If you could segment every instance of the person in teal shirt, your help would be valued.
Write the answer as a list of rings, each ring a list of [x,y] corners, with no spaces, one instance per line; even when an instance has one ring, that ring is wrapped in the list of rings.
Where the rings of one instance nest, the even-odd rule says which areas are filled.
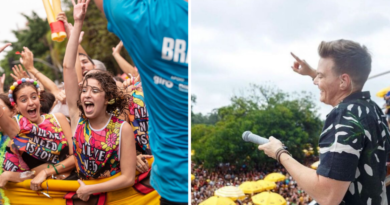
[[[151,184],[162,197],[161,204],[188,204],[188,59],[188,2],[181,0],[115,0],[95,0],[96,5],[103,11],[108,21],[107,28],[121,39],[139,71],[141,77],[145,98],[145,102],[149,110],[149,132],[151,149],[155,159],[152,169],[151,178]]]

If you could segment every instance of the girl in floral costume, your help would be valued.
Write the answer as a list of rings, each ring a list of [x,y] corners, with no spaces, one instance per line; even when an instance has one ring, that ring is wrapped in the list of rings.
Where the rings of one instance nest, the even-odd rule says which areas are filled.
[[[89,1],[81,0],[77,4],[73,2],[74,6],[74,27],[67,45],[64,61],[64,73],[65,89],[71,122],[71,129],[74,134],[73,140],[74,154],[76,161],[77,174],[81,179],[104,178],[114,175],[121,171],[121,175],[113,179],[100,184],[86,185],[79,179],[80,187],[77,191],[77,197],[82,200],[90,203],[105,200],[105,194],[99,194],[102,193],[112,191],[128,187],[133,185],[135,181],[135,171],[136,153],[134,137],[130,135],[133,131],[130,125],[126,122],[118,119],[113,113],[116,112],[119,116],[127,106],[127,99],[122,92],[118,90],[115,82],[112,77],[108,72],[96,70],[89,71],[85,76],[80,88],[80,93],[75,92],[79,88],[75,66],[77,51],[79,37]]]
[[[18,182],[23,180],[18,172],[32,170],[37,173],[31,181],[31,189],[37,191],[41,189],[40,185],[46,178],[63,172],[66,177],[74,167],[74,157],[67,157],[73,155],[72,147],[68,145],[72,144],[70,127],[64,115],[59,113],[42,115],[40,113],[39,87],[34,79],[28,79],[22,78],[13,84],[10,88],[8,96],[10,103],[20,112],[13,118],[5,114],[6,106],[0,107],[0,125],[3,129],[3,133],[7,135],[11,138],[11,145],[6,152],[2,163],[4,171],[0,177],[4,184],[8,181]]]

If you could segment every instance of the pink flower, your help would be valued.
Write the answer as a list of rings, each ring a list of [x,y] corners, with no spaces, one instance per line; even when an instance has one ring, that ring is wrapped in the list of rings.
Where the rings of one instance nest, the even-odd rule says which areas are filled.
[[[116,143],[117,135],[115,133],[111,133],[113,134],[110,134],[107,140],[107,145],[110,147],[112,147],[117,144]]]
[[[105,151],[109,151],[115,149],[116,147],[117,141],[119,141],[119,140],[118,136],[114,133],[112,133],[106,138],[106,142],[101,142],[102,147]]]

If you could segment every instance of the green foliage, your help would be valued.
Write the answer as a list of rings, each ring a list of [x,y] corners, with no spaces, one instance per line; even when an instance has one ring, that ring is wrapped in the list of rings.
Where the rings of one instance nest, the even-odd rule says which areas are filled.
[[[297,160],[302,160],[304,157],[303,149],[311,147],[317,147],[319,134],[320,134],[322,123],[317,114],[315,105],[313,102],[313,96],[304,92],[300,93],[293,93],[292,97],[291,95],[280,90],[276,90],[268,86],[251,85],[249,90],[251,94],[249,95],[240,97],[236,96],[231,99],[231,105],[219,108],[215,113],[218,117],[218,121],[215,125],[197,124],[193,124],[191,131],[192,149],[195,150],[195,155],[191,158],[197,162],[204,162],[204,166],[208,168],[212,168],[217,164],[221,162],[235,164],[239,166],[245,164],[249,167],[257,167],[269,163],[274,163],[276,162],[257,149],[257,145],[250,143],[244,142],[241,137],[243,132],[248,130],[261,136],[267,137],[272,136],[282,141]]]
[[[196,97],[195,95],[191,95],[191,124],[193,125],[197,124],[201,124],[214,125],[219,119],[218,114],[215,109],[210,113],[206,115],[202,115],[202,113],[194,113],[192,109],[193,109],[193,105],[196,104]]]
[[[22,51],[23,46],[27,47],[33,52],[34,57],[49,63],[56,67],[56,69],[50,67],[39,62],[35,62],[34,64],[37,69],[54,81],[55,80],[62,81],[62,65],[66,49],[67,39],[60,43],[51,40],[51,33],[49,25],[46,19],[41,19],[34,11],[31,16],[21,14],[26,18],[27,24],[26,29],[13,31],[17,40],[16,42],[12,42],[12,50],[7,53],[4,60],[0,61],[0,65],[5,71],[7,77],[6,79],[5,86],[6,90],[13,80],[9,75],[13,66],[11,62],[19,60],[20,56],[15,54],[16,51]],[[92,1],[89,5],[86,17],[83,25],[84,37],[81,44],[91,58],[101,60],[106,66],[108,71],[112,72],[114,75],[123,73],[122,72],[112,55],[112,47],[115,47],[121,41],[115,35],[107,30],[107,21],[104,16]],[[69,22],[73,24],[73,6],[70,0],[62,0],[62,7],[65,12]],[[132,64],[134,63],[124,48],[121,53],[126,60]],[[3,42],[10,42],[6,40]]]
[[[24,46],[29,48],[34,54],[34,58],[40,58],[44,60],[49,55],[49,51],[46,40],[45,35],[50,29],[50,28],[47,22],[39,17],[34,11],[31,16],[23,15],[27,21],[27,28],[22,30],[14,31],[13,32],[18,41],[12,43],[12,50],[6,54],[5,58],[0,63],[5,72],[7,77],[5,83],[7,86],[14,80],[10,77],[8,77],[11,71],[14,61],[18,61],[21,56],[14,53],[17,51],[21,52]],[[54,77],[54,73],[52,69],[40,63],[35,63],[36,68],[49,77],[53,79]]]

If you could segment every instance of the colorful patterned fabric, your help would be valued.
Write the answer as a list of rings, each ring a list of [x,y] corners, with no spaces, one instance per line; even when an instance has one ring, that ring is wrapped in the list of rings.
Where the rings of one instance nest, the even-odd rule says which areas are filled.
[[[2,162],[2,169],[0,169],[0,174],[4,171],[22,172],[30,170],[29,168],[24,162],[21,156],[22,155],[17,155],[11,152],[11,150],[6,146],[10,143],[10,138],[2,133],[0,131],[0,162]]]
[[[56,164],[65,159],[69,149],[67,140],[59,123],[53,114],[47,114],[42,116],[44,118],[43,122],[38,125],[29,121],[27,118],[20,115],[16,115],[15,117],[20,128],[20,131],[18,135],[13,138],[11,148],[14,153],[20,152],[24,152],[33,157],[41,161],[53,164]]]
[[[111,116],[111,118],[105,127],[100,130],[94,130],[90,125],[88,119],[80,118],[73,140],[74,152],[76,159],[76,168],[79,177],[83,179],[100,178],[104,178],[112,176],[119,172],[120,172],[120,162],[119,158],[120,140],[121,129],[124,121],[120,120],[115,116]]]
[[[129,102],[129,115],[130,125],[131,125],[134,132],[137,150],[143,153],[144,154],[151,154],[151,150],[150,149],[148,132],[149,116],[144,101],[144,97],[143,92],[135,90],[131,93],[131,96]]]
[[[2,166],[5,171],[20,172],[29,171],[30,169],[27,165],[23,160],[21,155],[17,153],[18,154],[15,154],[9,151],[6,151],[4,156],[4,160]]]
[[[386,199],[386,195],[384,182],[386,174],[386,161],[389,150],[389,140],[390,135],[386,120],[381,108],[371,100],[369,92],[358,92],[352,94],[346,98],[330,112],[326,119],[323,131],[320,136],[319,142],[320,152],[320,165],[318,166],[317,173],[325,177],[341,181],[351,181],[350,186],[343,199],[343,204],[352,204],[356,205],[365,204],[387,204]]]
[[[2,131],[1,133],[0,131],[0,162],[4,162],[5,155],[6,151],[6,148],[10,140],[8,136],[7,135],[3,135]],[[2,173],[2,169],[0,169],[0,174]]]

